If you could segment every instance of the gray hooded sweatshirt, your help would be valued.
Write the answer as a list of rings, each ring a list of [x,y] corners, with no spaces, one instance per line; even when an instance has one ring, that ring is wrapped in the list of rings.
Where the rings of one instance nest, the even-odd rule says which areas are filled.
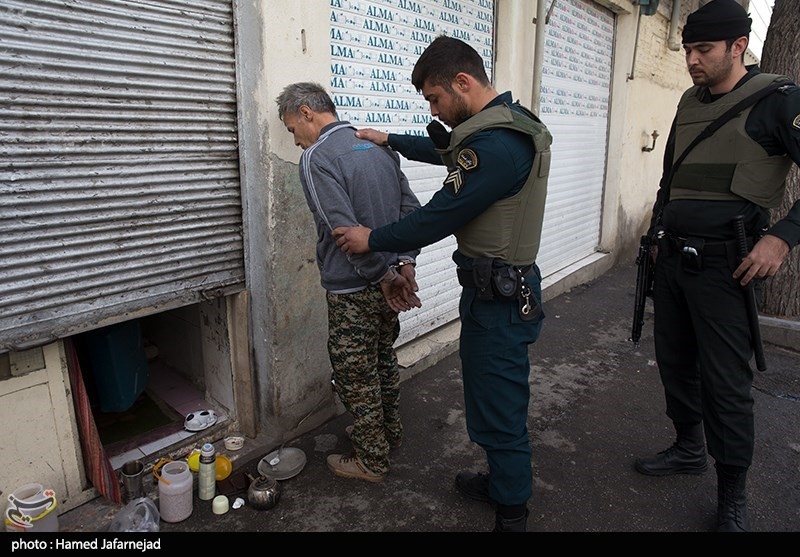
[[[356,128],[346,121],[339,121],[323,127],[317,141],[304,151],[300,160],[300,180],[317,229],[316,256],[323,288],[333,293],[342,294],[356,292],[380,281],[387,274],[389,265],[395,264],[400,256],[416,258],[420,250],[402,253],[376,252],[347,256],[336,244],[331,232],[335,227],[361,225],[374,229],[396,221],[421,206],[411,189],[407,179],[401,169],[399,156],[394,151],[355,137]]]

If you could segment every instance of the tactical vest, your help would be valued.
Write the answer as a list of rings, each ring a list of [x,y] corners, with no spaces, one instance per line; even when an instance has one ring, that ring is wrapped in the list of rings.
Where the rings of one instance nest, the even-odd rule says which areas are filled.
[[[745,127],[752,105],[726,123],[709,138],[697,144],[689,153],[676,171],[670,186],[670,199],[725,200],[739,200],[743,198],[765,208],[779,207],[786,187],[785,180],[793,162],[786,156],[769,156],[761,145],[748,136]],[[775,81],[785,81],[791,83],[788,77],[771,74],[757,74],[736,89],[712,103],[702,103],[699,98],[701,88],[697,86],[686,91],[679,102],[676,116],[675,159],[679,157],[685,149],[706,126],[738,102]]]
[[[449,171],[456,170],[456,159],[465,140],[477,132],[492,128],[506,128],[522,132],[532,137],[536,151],[530,174],[522,189],[513,196],[498,200],[477,217],[455,232],[459,251],[470,258],[487,257],[494,258],[513,265],[526,265],[535,261],[539,248],[551,155],[550,146],[553,138],[544,124],[529,110],[524,115],[503,105],[484,109],[453,129],[449,145],[446,149],[437,149]]]

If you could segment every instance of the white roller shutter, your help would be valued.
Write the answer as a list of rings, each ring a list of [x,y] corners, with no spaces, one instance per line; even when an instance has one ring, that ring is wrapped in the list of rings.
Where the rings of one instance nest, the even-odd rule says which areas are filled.
[[[546,207],[538,263],[544,276],[549,276],[595,252],[599,242],[602,196],[605,175],[614,29],[614,18],[612,13],[594,3],[582,0],[557,0],[545,28],[546,32],[541,88],[541,103],[540,116],[554,137]]]
[[[0,263],[0,351],[23,348],[89,328],[239,290],[244,286],[242,215],[238,165],[232,3],[228,0],[4,0],[0,6]]]
[[[411,72],[418,57],[437,35],[446,34],[468,42],[483,56],[491,79],[493,58],[494,0],[331,0],[331,90],[341,119],[348,120],[357,127],[370,127],[392,133],[410,133],[426,135],[425,128],[431,120],[429,105],[411,83]],[[451,236],[423,249],[418,259],[417,273],[423,307],[400,315],[401,333],[397,345],[402,344],[457,318],[460,287],[457,282],[452,255],[456,248],[455,238]],[[446,172],[444,167],[403,160],[402,167],[421,203],[425,204],[442,185]]]

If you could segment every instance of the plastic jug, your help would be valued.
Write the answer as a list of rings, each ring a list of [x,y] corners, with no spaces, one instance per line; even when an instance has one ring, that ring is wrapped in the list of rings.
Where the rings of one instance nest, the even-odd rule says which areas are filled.
[[[154,474],[158,480],[159,492],[159,506],[160,518],[166,522],[179,522],[189,517],[193,511],[193,477],[187,461],[169,461],[165,463],[160,463],[154,469]]]

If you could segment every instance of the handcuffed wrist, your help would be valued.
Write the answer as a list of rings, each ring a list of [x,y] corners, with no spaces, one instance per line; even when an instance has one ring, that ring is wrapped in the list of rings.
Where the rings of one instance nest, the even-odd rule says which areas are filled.
[[[395,266],[389,266],[389,270],[385,276],[381,280],[382,283],[391,284],[397,279],[399,275]]]

